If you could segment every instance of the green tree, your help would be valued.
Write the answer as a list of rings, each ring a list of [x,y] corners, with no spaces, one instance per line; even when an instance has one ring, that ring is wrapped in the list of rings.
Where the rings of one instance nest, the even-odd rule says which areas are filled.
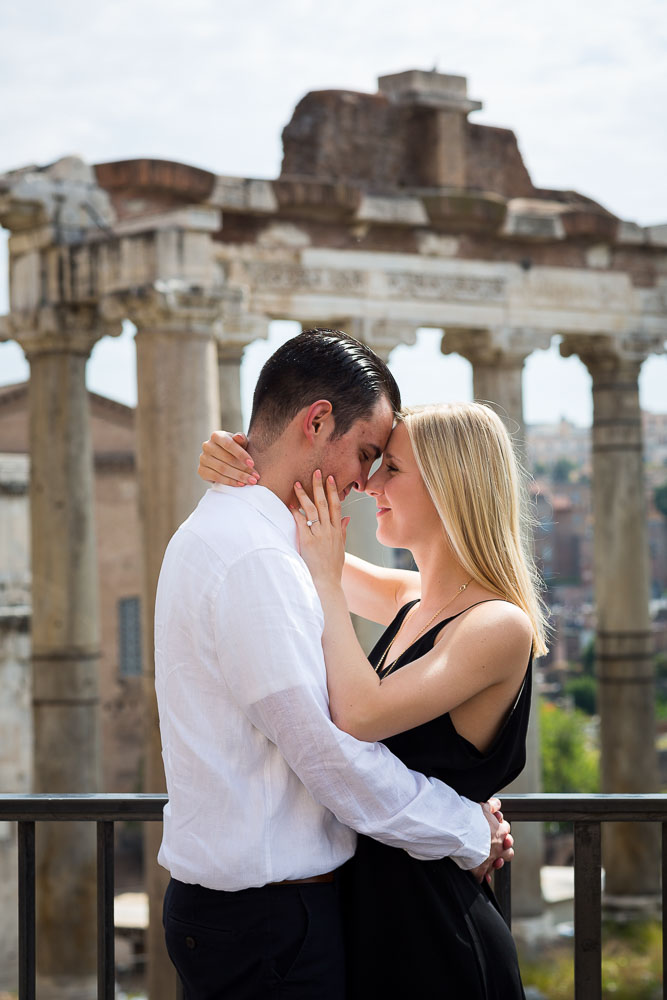
[[[581,653],[581,659],[582,671],[585,676],[591,677],[595,677],[595,642],[593,637],[586,644]]]
[[[657,510],[667,519],[667,482],[656,488],[654,492],[654,502]]]
[[[575,707],[590,716],[595,714],[597,702],[597,684],[593,676],[584,675],[579,677],[572,678],[566,682],[564,689],[566,694],[572,697]]]
[[[555,483],[564,483],[569,481],[571,473],[577,468],[576,463],[564,457],[561,457],[555,461],[552,467],[551,474],[552,481]]]
[[[550,702],[542,701],[540,708],[540,727],[543,787],[546,793],[565,793],[569,792],[592,793],[599,791],[599,752],[591,746],[587,729],[590,719],[578,709],[570,711],[562,709]]]

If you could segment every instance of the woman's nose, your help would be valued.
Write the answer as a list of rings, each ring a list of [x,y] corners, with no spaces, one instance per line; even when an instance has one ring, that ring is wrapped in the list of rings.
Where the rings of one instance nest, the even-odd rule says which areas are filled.
[[[370,476],[366,483],[365,487],[365,491],[369,496],[373,496],[377,495],[380,491],[378,481],[379,470],[371,476]]]

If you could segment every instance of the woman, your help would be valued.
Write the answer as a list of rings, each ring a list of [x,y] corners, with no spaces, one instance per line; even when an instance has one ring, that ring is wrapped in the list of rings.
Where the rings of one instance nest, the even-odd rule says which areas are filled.
[[[312,501],[299,483],[294,486],[302,511],[294,510],[302,555],[310,569],[326,617],[323,639],[332,717],[338,726],[362,740],[381,740],[411,768],[438,777],[472,800],[484,800],[514,779],[523,767],[530,698],[532,657],[545,651],[545,625],[532,564],[523,544],[518,468],[507,432],[494,411],[478,403],[433,405],[403,412],[391,436],[380,468],[369,480],[365,491],[377,501],[378,538],[384,545],[410,549],[418,568],[416,572],[378,568],[344,553],[344,526],[335,484],[314,475]],[[487,883],[481,885],[449,859],[425,862],[361,836],[356,855],[346,868],[343,879],[351,997],[457,997],[509,1000],[523,995],[514,945]],[[349,610],[388,627],[367,659],[356,639]],[[236,481],[245,465],[228,452],[225,482]],[[201,469],[207,479],[217,461],[203,457]]]

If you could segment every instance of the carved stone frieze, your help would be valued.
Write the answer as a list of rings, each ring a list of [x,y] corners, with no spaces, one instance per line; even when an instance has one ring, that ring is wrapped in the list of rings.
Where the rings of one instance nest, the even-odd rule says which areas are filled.
[[[393,298],[460,300],[467,301],[499,301],[504,297],[506,282],[504,278],[455,275],[442,275],[425,273],[418,271],[398,271],[387,273],[386,278],[388,294]]]
[[[258,291],[298,293],[311,292],[360,295],[365,293],[371,277],[371,271],[350,268],[308,267],[292,262],[270,261],[250,261],[244,268],[247,277]],[[489,277],[433,274],[420,271],[388,271],[382,276],[388,297],[395,298],[430,300],[455,300],[468,302],[485,301],[502,301],[505,292],[506,279],[502,277]]]
[[[300,291],[345,294],[362,294],[366,286],[367,272],[346,268],[342,269],[323,267],[304,267],[298,264],[275,261],[255,261],[248,264],[246,269],[248,276],[259,290],[286,292]]]

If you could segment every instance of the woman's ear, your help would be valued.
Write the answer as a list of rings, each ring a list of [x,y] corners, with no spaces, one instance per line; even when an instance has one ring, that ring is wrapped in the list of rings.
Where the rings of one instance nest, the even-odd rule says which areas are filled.
[[[329,400],[322,399],[311,404],[304,413],[302,424],[303,433],[312,444],[319,438],[327,436],[327,432],[333,427],[333,407]]]

